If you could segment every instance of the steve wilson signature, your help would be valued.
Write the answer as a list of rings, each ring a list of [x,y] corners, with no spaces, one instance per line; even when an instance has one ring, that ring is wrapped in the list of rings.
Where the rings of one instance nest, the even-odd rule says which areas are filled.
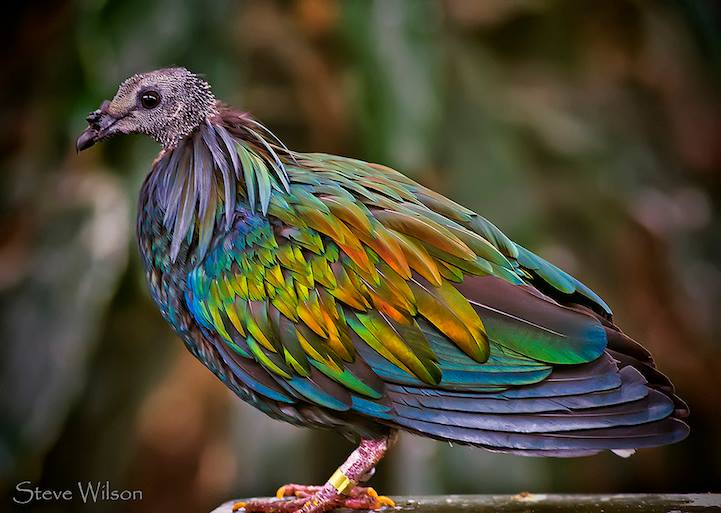
[[[64,502],[78,500],[84,503],[139,501],[143,499],[143,490],[132,490],[124,489],[120,490],[112,488],[109,481],[77,481],[74,486],[63,489],[44,489],[38,486],[34,486],[31,481],[22,481],[16,485],[12,500],[17,504],[28,504],[36,502]]]

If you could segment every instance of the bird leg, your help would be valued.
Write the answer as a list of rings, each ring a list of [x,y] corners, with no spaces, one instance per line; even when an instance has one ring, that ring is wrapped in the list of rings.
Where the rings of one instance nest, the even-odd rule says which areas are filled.
[[[277,493],[277,499],[263,500],[254,500],[247,502],[238,502],[233,507],[234,512],[242,509],[247,513],[322,513],[338,507],[353,509],[376,510],[386,506],[394,506],[393,501],[387,497],[379,496],[373,488],[357,486],[365,477],[372,474],[374,468],[392,444],[393,436],[378,439],[362,439],[359,445],[323,486],[309,486],[293,484],[282,486]]]

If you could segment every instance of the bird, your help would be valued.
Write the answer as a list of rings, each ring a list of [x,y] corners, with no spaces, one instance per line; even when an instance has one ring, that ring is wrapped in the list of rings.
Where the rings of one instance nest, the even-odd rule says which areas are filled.
[[[163,146],[141,185],[137,217],[138,246],[152,300],[189,351],[235,394],[270,417],[298,426],[334,430],[358,446],[322,486],[289,484],[279,489],[277,498],[238,502],[233,510],[270,513],[321,513],[337,507],[376,509],[394,505],[392,500],[363,485],[402,431],[437,440],[526,456],[575,457],[610,451],[625,457],[640,449],[680,442],[689,434],[687,405],[676,395],[671,381],[657,369],[650,352],[615,325],[610,307],[584,283],[514,241],[487,219],[389,167],[337,155],[291,151],[274,133],[250,114],[218,101],[205,78],[179,66],[133,75],[122,83],[114,97],[87,116],[88,126],[76,140],[77,152],[120,134],[146,134]]]

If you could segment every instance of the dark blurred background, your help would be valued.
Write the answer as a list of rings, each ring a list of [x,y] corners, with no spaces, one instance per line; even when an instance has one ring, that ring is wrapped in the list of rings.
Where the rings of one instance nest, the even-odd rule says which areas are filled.
[[[406,435],[379,468],[373,485],[391,494],[559,492],[701,492],[721,490],[721,8],[716,1],[355,0],[173,2],[81,0],[3,3],[0,146],[0,491],[7,505],[16,484],[27,479],[44,488],[64,489],[86,480],[109,480],[113,488],[143,489],[143,502],[84,505],[79,501],[22,508],[27,511],[203,512],[228,498],[271,493],[285,481],[322,483],[353,447],[333,433],[304,431],[268,419],[240,401],[188,354],[161,319],[146,291],[135,244],[134,221],[137,190],[158,148],[150,140],[127,136],[76,156],[73,145],[86,116],[130,74],[176,64],[207,75],[219,98],[254,113],[293,149],[336,153],[390,164],[495,221],[508,234],[583,280],[609,301],[623,329],[650,348],[692,408],[690,439],[676,446],[644,451],[626,461],[611,454],[574,460],[527,459],[442,444]]]

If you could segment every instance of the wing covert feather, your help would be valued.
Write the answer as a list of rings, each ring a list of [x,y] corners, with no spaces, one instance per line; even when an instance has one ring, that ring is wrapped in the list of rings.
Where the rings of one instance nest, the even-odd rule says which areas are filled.
[[[258,192],[269,205],[268,217],[238,208],[232,228],[188,277],[190,308],[204,327],[214,330],[235,355],[257,361],[274,379],[287,382],[294,393],[311,402],[320,398],[310,374],[319,374],[356,394],[372,400],[384,394],[383,380],[447,388],[462,387],[480,389],[541,381],[549,373],[547,363],[579,363],[597,358],[604,349],[603,329],[589,316],[569,311],[526,291],[516,258],[528,260],[527,251],[516,248],[496,227],[480,223],[477,216],[391,170],[345,159],[323,158],[301,167],[287,166],[291,183],[290,194],[266,196],[266,185],[258,182]],[[489,361],[510,350],[530,364],[525,368],[509,361],[500,366]],[[358,342],[376,353],[372,361],[359,354]],[[348,405],[353,399],[336,397],[333,402],[324,397],[323,404]],[[253,177],[259,174],[255,161]]]

